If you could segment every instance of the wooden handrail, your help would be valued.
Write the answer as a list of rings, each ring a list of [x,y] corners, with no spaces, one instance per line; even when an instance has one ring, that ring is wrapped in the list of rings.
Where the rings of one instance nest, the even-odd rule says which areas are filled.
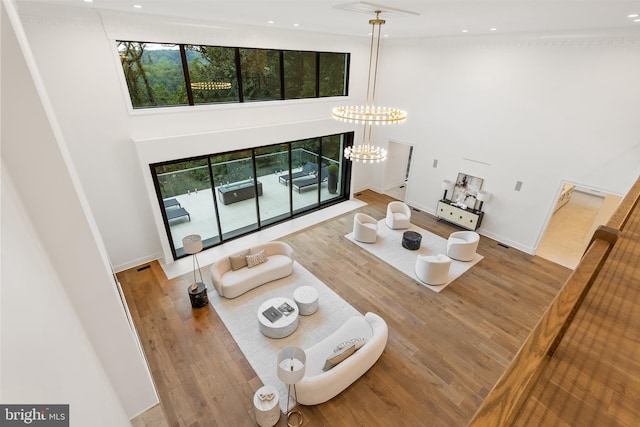
[[[640,199],[640,179],[638,179],[606,226],[601,226],[595,232],[590,244],[575,271],[572,273],[523,344],[509,366],[489,393],[468,425],[470,427],[490,427],[508,426],[513,424],[524,402],[565,333],[591,286],[605,262],[630,214],[637,206]]]

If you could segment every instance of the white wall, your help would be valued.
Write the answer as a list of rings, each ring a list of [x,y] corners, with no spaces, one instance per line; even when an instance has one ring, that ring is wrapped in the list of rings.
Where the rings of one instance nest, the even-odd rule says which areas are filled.
[[[486,204],[482,233],[530,253],[534,251],[563,179],[577,182],[615,194],[624,194],[638,174],[640,122],[636,119],[640,97],[638,37],[608,38],[608,34],[595,36],[513,37],[436,41],[387,39],[383,42],[377,98],[381,103],[409,110],[409,121],[401,126],[375,128],[373,143],[384,146],[389,139],[415,145],[414,168],[406,199],[420,209],[432,212],[441,193],[440,180],[455,178],[460,171],[485,178],[485,189],[495,194],[493,200]],[[239,27],[209,22],[186,23],[174,19],[112,13],[100,15],[89,9],[39,6],[22,6],[21,17],[91,207],[111,258],[118,271],[163,256],[163,231],[158,227],[159,211],[149,196],[149,175],[144,165],[152,157],[160,160],[282,141],[292,134],[314,136],[325,129],[354,129],[359,142],[361,129],[327,121],[332,105],[350,100],[328,99],[131,111],[113,40],[125,39],[352,52],[351,87],[352,103],[364,98],[369,40]],[[354,164],[353,192],[368,188],[383,192],[383,166]],[[521,192],[513,191],[516,181],[524,182]],[[434,158],[439,160],[437,170],[430,167]]]
[[[630,36],[602,35],[579,39],[567,37],[543,38],[510,38],[433,41],[390,41],[386,45],[380,95],[389,105],[409,110],[409,119],[404,125],[380,129],[379,140],[402,140],[414,145],[414,161],[406,200],[411,204],[432,213],[442,193],[440,182],[444,179],[455,180],[459,171],[485,179],[483,188],[493,194],[493,199],[484,205],[485,215],[481,232],[507,244],[532,253],[551,213],[562,181],[567,180],[615,194],[625,194],[640,173],[640,35]],[[517,180],[523,182],[521,192],[513,191]],[[439,159],[438,168],[431,167],[434,159]]]
[[[121,402],[122,408],[115,408],[115,418],[121,409],[130,418],[158,402],[149,371],[119,296],[104,246],[70,158],[66,144],[36,67],[18,17],[11,1],[3,1],[2,21],[2,152],[3,176],[10,176],[12,183],[7,189],[15,191],[16,197],[3,198],[3,215],[6,208],[9,220],[20,213],[25,219],[15,225],[37,235],[37,243],[31,239],[19,246],[14,254],[12,244],[20,236],[12,230],[13,224],[2,218],[3,308],[3,339],[6,327],[10,338],[36,336],[35,326],[41,325],[43,334],[56,327],[67,328],[69,323],[80,322],[68,332],[76,334],[83,329],[100,364],[97,368],[91,360],[79,368],[100,370],[93,377],[107,377]],[[13,370],[10,378],[28,369],[33,363],[15,364],[21,353],[27,361],[59,365],[62,353],[72,360],[88,351],[84,338],[69,335],[69,346],[49,350],[45,348],[35,355],[14,346],[8,353],[10,365],[3,364],[3,372]],[[71,373],[68,384],[60,388],[59,400],[63,402],[74,387],[87,394],[86,399],[113,401],[112,392],[99,384],[96,397],[86,392],[90,388]],[[39,380],[25,373],[25,381],[17,395],[12,381],[6,390],[8,396],[26,398],[31,391],[36,399],[40,395],[37,390],[49,379],[44,376]],[[60,310],[59,324],[49,316]],[[51,373],[52,382],[60,379],[61,372]],[[31,246],[34,252],[32,260],[24,252]],[[14,263],[28,267],[15,269]],[[49,286],[48,292],[40,292],[41,288]],[[24,208],[21,212],[17,197]],[[12,285],[5,294],[7,283]],[[9,270],[5,277],[5,264]],[[34,308],[48,307],[39,311]],[[13,205],[17,211],[8,209]]]
[[[1,178],[2,230],[1,250],[2,254],[1,344],[2,356],[0,368],[0,401],[6,404],[69,404],[71,425],[105,427],[129,426],[128,417],[101,364],[65,292],[64,286],[58,277],[23,207],[9,176],[4,167]]]
[[[116,39],[199,43],[206,44],[348,52],[361,49],[364,54],[352,56],[354,70],[367,69],[367,39],[354,41],[343,38],[288,31],[265,32],[243,27],[236,28],[212,23],[191,24],[170,19],[112,13],[98,14],[91,9],[39,5],[22,5],[20,12],[28,38],[84,188],[112,262],[118,271],[162,256],[161,240],[167,239],[150,218],[159,215],[156,200],[150,200],[148,190],[149,175],[148,160],[169,160],[199,154],[220,152],[232,148],[265,145],[286,140],[294,134],[306,138],[354,128],[327,119],[337,98],[215,106],[204,106],[132,111],[116,49]],[[134,141],[144,141],[146,149],[139,160]],[[352,87],[353,93],[364,93],[359,81]]]

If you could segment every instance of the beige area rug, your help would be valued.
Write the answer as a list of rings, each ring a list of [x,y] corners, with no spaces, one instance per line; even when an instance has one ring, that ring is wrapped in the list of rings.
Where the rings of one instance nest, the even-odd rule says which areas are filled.
[[[209,300],[258,376],[264,384],[273,386],[279,391],[280,397],[280,409],[285,413],[287,391],[286,386],[277,378],[277,355],[283,347],[294,345],[306,349],[323,339],[339,328],[346,320],[360,313],[307,270],[295,261],[293,275],[269,283],[254,289],[234,299],[226,299],[219,296],[215,290],[209,291]],[[287,337],[279,339],[266,338],[259,330],[257,315],[259,306],[268,299],[276,297],[285,297],[293,300],[293,292],[298,286],[313,286],[319,293],[319,310],[309,316],[299,316],[299,323],[295,332]]]
[[[439,286],[428,285],[418,279],[415,273],[415,266],[418,255],[429,255],[446,254],[447,240],[412,224],[408,230],[393,230],[388,227],[383,219],[378,222],[378,236],[375,243],[362,243],[353,239],[353,233],[349,233],[345,237],[406,275],[411,277],[419,283],[433,291],[440,292],[456,279],[477,263],[484,257],[476,253],[475,259],[469,262],[452,261],[447,282]],[[402,236],[404,231],[414,231],[422,234],[421,247],[413,252],[402,247]]]

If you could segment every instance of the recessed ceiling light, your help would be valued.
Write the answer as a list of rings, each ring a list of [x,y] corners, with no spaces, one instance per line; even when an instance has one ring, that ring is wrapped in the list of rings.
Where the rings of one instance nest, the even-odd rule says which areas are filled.
[[[463,33],[467,33],[469,31],[465,29],[462,30]]]
[[[269,19],[268,24],[273,24],[276,22],[272,20],[270,20]]]
[[[490,31],[497,31],[497,28],[491,28]]]
[[[639,16],[638,14],[631,14],[627,16],[630,18],[635,18]]]
[[[634,19],[634,22],[640,22],[640,19]]]
[[[299,27],[299,24],[296,23],[292,25],[295,27]]]
[[[84,2],[91,3],[94,1],[92,0],[84,0]]]
[[[141,9],[142,7],[142,5],[139,5],[137,4],[132,6],[135,8]]]

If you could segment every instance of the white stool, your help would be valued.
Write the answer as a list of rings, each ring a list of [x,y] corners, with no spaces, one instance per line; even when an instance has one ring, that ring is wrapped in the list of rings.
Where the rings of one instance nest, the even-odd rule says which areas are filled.
[[[279,393],[275,387],[266,385],[256,391],[253,398],[256,422],[260,427],[272,427],[278,422],[280,417],[279,398]],[[272,399],[268,399],[271,395]]]
[[[314,313],[318,310],[319,306],[318,299],[319,298],[317,290],[313,287],[309,286],[303,286],[296,288],[293,294],[294,300],[299,310],[299,315],[310,315]]]

